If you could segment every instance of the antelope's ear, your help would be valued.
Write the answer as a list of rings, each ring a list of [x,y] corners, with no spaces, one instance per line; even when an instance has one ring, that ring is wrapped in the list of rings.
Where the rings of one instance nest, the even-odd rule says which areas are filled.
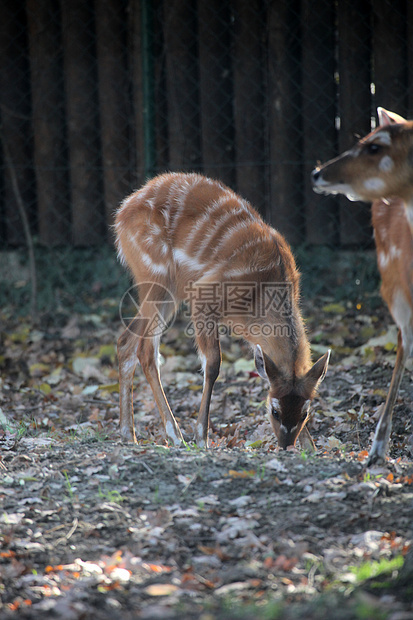
[[[307,386],[311,391],[317,388],[319,384],[323,381],[327,372],[330,356],[331,350],[328,350],[312,367],[307,373],[305,377]]]
[[[280,370],[276,365],[262,350],[261,345],[256,345],[255,352],[255,363],[256,369],[259,375],[270,383],[271,387],[272,395],[278,399],[283,397],[290,389],[289,385],[291,382],[288,378],[284,376]]]
[[[379,122],[379,126],[386,126],[391,124],[400,123],[405,123],[406,119],[397,114],[387,110],[381,107],[377,107],[377,113]]]
[[[255,352],[255,363],[256,369],[259,375],[264,379],[270,382],[274,382],[280,375],[279,371],[276,366],[272,361],[262,350],[261,345],[256,345]]]
[[[260,377],[268,381],[269,381],[269,379],[267,373],[264,359],[264,355],[262,349],[260,345],[256,345],[255,350],[255,366],[258,373]]]

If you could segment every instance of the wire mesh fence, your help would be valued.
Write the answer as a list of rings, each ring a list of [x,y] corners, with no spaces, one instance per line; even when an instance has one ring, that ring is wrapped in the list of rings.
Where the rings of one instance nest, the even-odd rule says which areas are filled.
[[[2,143],[0,177],[0,250],[26,246],[18,205],[19,195],[24,207],[36,251],[55,263],[64,287],[68,247],[95,248],[97,255],[111,244],[113,213],[122,198],[153,175],[166,170],[195,170],[222,180],[244,196],[295,246],[304,244],[346,248],[371,248],[369,207],[339,199],[316,196],[310,189],[309,175],[317,160],[326,160],[351,145],[356,134],[364,134],[371,129],[377,104],[407,116],[412,109],[413,4],[407,0],[360,0],[356,4],[341,0],[182,0],[72,0],[60,3],[53,0],[4,0],[0,4],[0,110]]]

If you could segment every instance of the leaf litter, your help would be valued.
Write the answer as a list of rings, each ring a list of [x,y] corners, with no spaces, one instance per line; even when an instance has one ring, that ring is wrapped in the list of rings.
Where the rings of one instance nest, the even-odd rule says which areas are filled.
[[[318,451],[314,457],[295,450],[280,453],[265,413],[266,384],[255,374],[248,346],[223,338],[223,363],[211,406],[210,450],[204,451],[190,445],[181,449],[166,447],[151,390],[138,371],[135,382],[135,417],[138,445],[126,446],[118,440],[119,392],[115,347],[119,324],[104,310],[89,316],[75,315],[40,321],[38,325],[1,315],[0,390],[0,618],[177,618],[330,618],[377,617],[398,620],[413,618],[411,580],[402,577],[411,556],[413,491],[411,365],[407,367],[395,409],[389,458],[385,466],[366,469],[365,461],[380,410],[384,402],[394,363],[394,329],[385,309],[372,315],[358,312],[355,306],[320,299],[305,307],[310,342],[314,342],[314,356],[332,346],[332,362],[315,404],[311,427]],[[178,323],[167,332],[161,346],[164,388],[186,438],[190,441],[202,392],[202,374],[191,344]]]

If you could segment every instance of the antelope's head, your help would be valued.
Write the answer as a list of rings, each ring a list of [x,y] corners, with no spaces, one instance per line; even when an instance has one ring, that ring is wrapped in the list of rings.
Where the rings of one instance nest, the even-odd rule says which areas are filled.
[[[360,200],[370,202],[379,199],[400,198],[407,203],[411,203],[413,198],[413,121],[407,121],[398,115],[378,107],[379,126],[372,132],[360,140],[349,150],[313,170],[312,175],[312,183],[314,192],[328,194],[342,194],[352,201]]]
[[[283,376],[282,372],[277,366],[262,350],[261,346],[257,345],[255,349],[255,363],[258,374],[269,382],[269,392],[267,402],[269,418],[280,447],[286,449],[289,445],[294,445],[300,433],[310,417],[310,406],[319,385],[325,377],[329,363],[330,351],[324,354],[308,371],[304,376],[292,379]]]

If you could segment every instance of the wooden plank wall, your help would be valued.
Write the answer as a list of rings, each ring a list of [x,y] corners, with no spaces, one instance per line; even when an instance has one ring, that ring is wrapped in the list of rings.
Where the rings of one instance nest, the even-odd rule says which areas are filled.
[[[308,176],[317,161],[329,158],[353,143],[354,135],[368,132],[378,104],[406,116],[413,114],[413,10],[411,0],[336,0],[113,0],[73,0],[59,3],[52,0],[3,0],[0,4],[0,127],[8,146],[35,237],[42,245],[98,245],[111,238],[110,229],[114,210],[122,197],[143,183],[146,175],[166,170],[195,170],[219,178],[245,196],[294,244],[327,244],[334,247],[367,247],[370,242],[369,208],[343,199],[320,197],[312,192]],[[9,172],[10,162],[0,155],[0,248],[24,244]],[[153,99],[145,102],[143,93],[142,2],[151,3],[152,35]],[[153,131],[153,163],[145,164],[144,106],[152,105]]]

